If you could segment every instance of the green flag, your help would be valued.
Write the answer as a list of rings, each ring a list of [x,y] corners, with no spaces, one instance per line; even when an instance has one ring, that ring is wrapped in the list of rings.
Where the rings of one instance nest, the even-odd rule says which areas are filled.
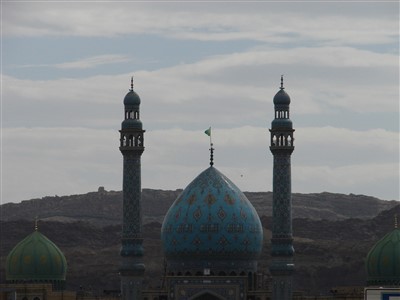
[[[206,129],[204,133],[209,136],[211,136],[211,128],[210,126],[207,130]]]

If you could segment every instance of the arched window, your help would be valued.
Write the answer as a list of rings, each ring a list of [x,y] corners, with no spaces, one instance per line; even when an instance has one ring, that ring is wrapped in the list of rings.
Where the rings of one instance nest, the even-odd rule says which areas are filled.
[[[280,134],[279,138],[278,143],[279,146],[283,146],[283,142],[284,142],[283,138],[283,134]]]
[[[125,135],[121,137],[121,146],[123,147],[127,146],[127,139]]]
[[[128,146],[133,146],[134,144],[134,139],[133,135],[130,135],[128,141]]]

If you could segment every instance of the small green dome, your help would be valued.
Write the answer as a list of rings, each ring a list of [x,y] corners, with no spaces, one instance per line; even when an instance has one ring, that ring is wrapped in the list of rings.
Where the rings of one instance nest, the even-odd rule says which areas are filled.
[[[139,95],[132,90],[134,89],[131,89],[126,95],[124,99],[124,105],[129,106],[136,106],[140,105],[141,100],[140,99]]]
[[[389,286],[400,285],[400,229],[396,228],[394,230],[387,234],[372,247],[367,256],[366,263],[367,274],[368,274],[367,284],[370,285]]]
[[[55,288],[62,288],[65,282],[67,269],[67,263],[64,255],[56,245],[45,236],[36,230],[20,242],[13,248],[7,257],[6,264],[6,278],[7,282],[51,282]]]

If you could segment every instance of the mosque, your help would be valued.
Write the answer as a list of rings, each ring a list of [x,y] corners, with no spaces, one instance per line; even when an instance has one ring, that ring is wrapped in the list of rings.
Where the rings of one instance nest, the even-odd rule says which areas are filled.
[[[281,77],[281,87],[273,99],[275,111],[270,131],[270,150],[273,156],[273,218],[271,248],[272,258],[268,268],[272,278],[269,288],[260,284],[258,259],[263,250],[263,229],[258,214],[248,199],[233,182],[213,166],[213,144],[210,145],[210,166],[200,173],[183,191],[168,210],[161,228],[161,239],[166,260],[166,275],[164,284],[158,289],[147,288],[144,283],[146,267],[143,261],[144,250],[143,243],[141,197],[141,156],[144,151],[144,131],[140,117],[140,98],[133,88],[133,78],[129,92],[124,99],[124,119],[121,124],[119,149],[123,157],[123,214],[119,272],[121,279],[120,300],[185,300],[269,300],[310,299],[293,291],[292,277],[295,272],[291,209],[291,155],[294,150],[294,131],[289,112],[290,98],[286,92]],[[57,300],[90,299],[75,292],[65,290],[67,271],[67,262],[61,250],[40,232],[36,226],[34,231],[14,247],[8,255],[6,263],[6,283],[0,285],[0,300]],[[366,258],[366,266],[368,277],[366,282],[369,289],[374,291],[369,298],[360,295],[350,298],[346,295],[317,296],[312,299],[400,299],[400,230],[395,224],[394,229],[388,233],[372,247]]]

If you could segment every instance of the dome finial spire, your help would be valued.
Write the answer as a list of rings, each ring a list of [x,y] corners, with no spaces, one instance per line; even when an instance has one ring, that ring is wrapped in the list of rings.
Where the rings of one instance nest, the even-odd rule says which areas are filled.
[[[133,76],[131,76],[131,86],[130,91],[133,91]]]
[[[283,90],[284,89],[283,82],[283,73],[281,76],[281,84],[280,89]]]
[[[210,166],[213,166],[214,162],[213,161],[213,151],[214,153],[213,143],[211,143],[210,146]]]

